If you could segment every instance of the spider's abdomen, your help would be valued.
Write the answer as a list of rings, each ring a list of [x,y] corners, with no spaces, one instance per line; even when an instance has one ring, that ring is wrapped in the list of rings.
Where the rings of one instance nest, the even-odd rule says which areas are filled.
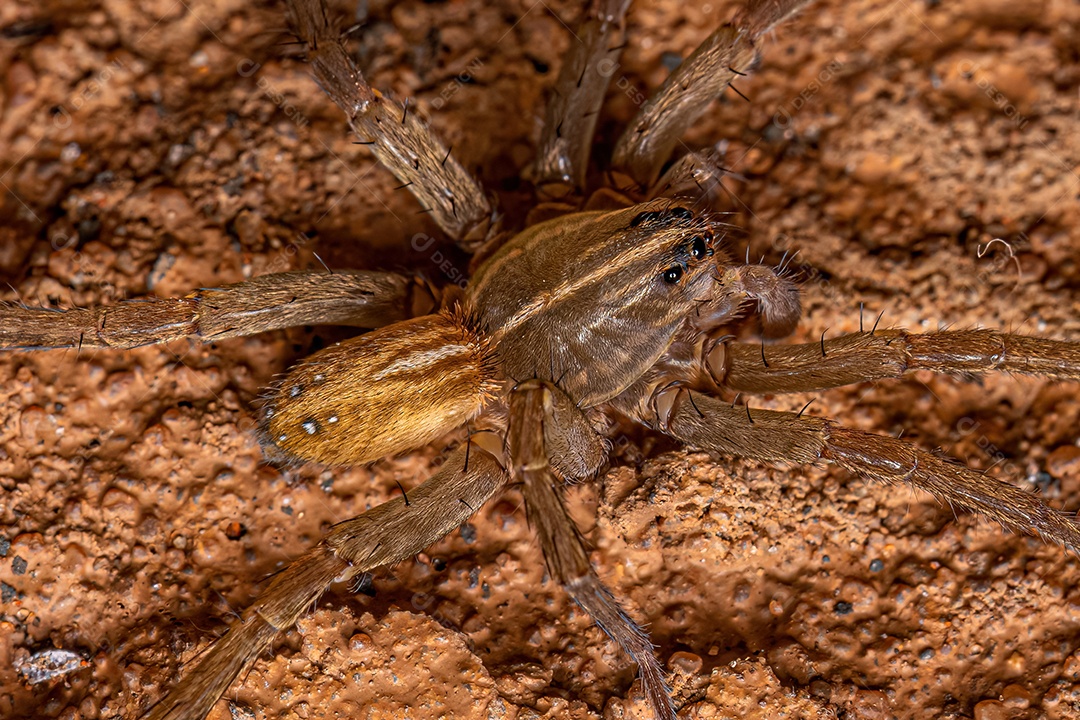
[[[493,390],[495,373],[488,342],[459,315],[443,313],[396,323],[322,350],[292,370],[279,385],[261,414],[262,443],[268,455],[277,459],[299,459],[331,464],[360,464],[420,447],[455,429],[477,414]]]

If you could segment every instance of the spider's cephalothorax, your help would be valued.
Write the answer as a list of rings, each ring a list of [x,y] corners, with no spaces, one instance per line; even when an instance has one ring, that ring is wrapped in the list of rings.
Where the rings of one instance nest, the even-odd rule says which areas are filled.
[[[742,289],[719,282],[724,253],[718,250],[715,225],[680,206],[663,201],[612,212],[577,213],[538,224],[515,237],[477,271],[468,289],[468,299],[482,328],[495,342],[503,372],[511,378],[537,378],[556,383],[580,405],[590,407],[620,394],[662,356],[681,327],[713,317],[716,305],[730,306],[729,298]],[[696,316],[690,312],[702,305],[709,310]],[[698,323],[697,331],[713,329]]]
[[[376,329],[313,354],[279,381],[259,411],[262,444],[273,460],[358,465],[435,442],[462,426],[498,433],[497,448],[469,438],[436,473],[407,494],[333,526],[317,545],[282,572],[150,715],[156,718],[202,718],[242,672],[332,584],[411,557],[458,526],[511,481],[520,485],[551,576],[638,665],[644,693],[658,718],[676,717],[661,665],[647,636],[598,577],[581,536],[563,505],[559,486],[603,473],[610,448],[597,418],[615,412],[692,447],[766,462],[809,463],[828,461],[881,483],[908,483],[1023,532],[1034,533],[1070,549],[1080,548],[1080,525],[1026,493],[898,439],[855,431],[819,417],[739,406],[720,396],[811,391],[923,370],[971,374],[998,370],[1080,380],[1080,345],[985,330],[915,334],[876,328],[809,343],[770,346],[738,342],[728,332],[739,315],[754,309],[763,337],[782,337],[793,330],[800,315],[798,291],[780,272],[763,265],[737,263],[723,248],[723,226],[684,191],[709,179],[709,153],[690,152],[661,172],[681,134],[733,77],[750,72],[758,38],[805,3],[798,0],[758,0],[707,39],[640,110],[615,147],[607,176],[619,187],[587,197],[585,183],[592,129],[608,83],[628,2],[609,0],[590,5],[560,73],[531,175],[542,201],[530,216],[549,218],[513,232],[478,183],[428,130],[416,112],[367,86],[322,0],[291,0],[291,22],[318,79],[363,142],[415,195],[447,235],[478,258],[468,287],[438,292],[413,277],[377,271],[278,273],[188,296],[61,313],[22,306],[0,307],[0,347],[132,347],[190,336],[216,340],[306,324],[343,324]]]

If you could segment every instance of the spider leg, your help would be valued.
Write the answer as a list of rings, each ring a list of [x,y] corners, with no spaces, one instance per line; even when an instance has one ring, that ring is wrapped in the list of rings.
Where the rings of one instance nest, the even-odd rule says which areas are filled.
[[[723,164],[724,154],[720,148],[691,151],[675,160],[648,192],[647,197],[659,197],[694,196],[697,202],[707,206],[717,194],[717,189],[724,189],[721,182],[724,176],[730,172]]]
[[[414,111],[369,86],[345,47],[342,32],[330,19],[325,0],[289,0],[289,20],[294,32],[305,45],[315,77],[329,97],[344,111],[351,128],[362,142],[369,143],[373,153],[415,196],[443,231],[467,250],[475,251],[492,231],[493,209],[481,185],[450,153]]]
[[[1018,335],[985,329],[913,334],[899,329],[854,333],[813,343],[770,346],[764,361],[759,344],[730,343],[724,346],[724,352],[710,357],[709,370],[718,383],[734,390],[757,393],[775,393],[813,391],[860,382],[901,376],[910,370],[925,369],[946,373],[973,374],[1000,371],[1047,376],[1067,380],[1080,380],[1080,343],[1076,343]]]
[[[675,720],[676,716],[664,678],[664,673],[647,633],[632,620],[597,575],[590,562],[583,538],[567,512],[556,487],[559,480],[553,470],[556,456],[548,450],[551,436],[564,431],[564,426],[556,425],[554,407],[564,407],[572,401],[558,402],[562,392],[544,382],[533,380],[520,384],[510,395],[508,443],[514,477],[522,483],[530,525],[536,529],[551,576],[557,578],[572,598],[638,665],[644,691],[659,720]],[[578,453],[582,458],[593,454],[586,449]],[[578,412],[578,423],[587,425],[585,418]],[[571,420],[564,412],[563,420]]]
[[[543,196],[552,199],[559,199],[583,189],[596,124],[606,91],[622,50],[622,46],[610,47],[620,34],[629,0],[589,0],[586,17],[572,39],[546,110],[544,127],[533,169],[534,181]]]
[[[506,472],[490,454],[478,447],[471,449],[469,463],[465,466],[465,447],[454,452],[434,475],[409,493],[408,500],[397,497],[354,518],[334,525],[319,543],[276,576],[242,617],[232,623],[226,635],[214,643],[192,671],[164,698],[150,709],[144,720],[201,720],[240,675],[249,669],[260,654],[268,649],[277,635],[291,627],[332,583],[351,579],[369,570],[403,561],[437,541],[464,522],[505,484]]]
[[[714,100],[726,89],[735,78],[749,73],[758,57],[757,40],[806,4],[809,0],[751,0],[732,22],[721,27],[706,39],[668,78],[661,87],[641,107],[616,144],[612,161],[613,170],[618,174],[625,174],[643,190],[654,184],[662,166],[670,157],[681,137]]]
[[[310,324],[334,324],[375,328],[430,309],[434,303],[430,293],[411,278],[391,272],[290,272],[265,275],[219,288],[198,290],[182,298],[152,298],[126,301],[115,305],[84,309],[59,310],[29,307],[19,304],[0,304],[0,349],[35,349],[77,347],[130,348],[195,336],[205,342],[249,335],[265,331]]]
[[[642,422],[694,447],[765,462],[810,463],[826,460],[855,473],[883,484],[907,483],[929,492],[941,500],[983,515],[1017,532],[1037,535],[1080,553],[1080,525],[1074,517],[1048,507],[1034,495],[969,468],[948,457],[923,450],[899,439],[848,429],[822,418],[760,409],[753,411],[701,394],[687,402],[689,391],[684,388],[672,388],[653,393],[640,384],[618,399],[618,405]],[[649,406],[666,407],[662,417],[647,410]],[[659,397],[665,394],[678,394],[674,399]]]

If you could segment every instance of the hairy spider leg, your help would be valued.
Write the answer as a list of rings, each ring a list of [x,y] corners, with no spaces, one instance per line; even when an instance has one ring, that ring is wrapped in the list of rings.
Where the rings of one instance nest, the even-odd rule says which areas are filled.
[[[456,450],[432,476],[404,497],[395,498],[351,519],[334,525],[319,543],[276,576],[242,617],[234,621],[224,637],[215,641],[193,670],[144,716],[145,720],[201,720],[241,674],[248,671],[260,654],[268,650],[276,636],[291,627],[303,613],[309,609],[333,582],[346,582],[369,570],[403,561],[430,546],[463,523],[505,484],[508,475],[494,457],[479,447],[471,448],[466,466],[467,445]]]
[[[289,21],[294,33],[305,46],[315,77],[329,97],[343,110],[351,128],[360,141],[369,146],[378,160],[408,188],[443,231],[469,252],[473,252],[497,231],[493,208],[482,186],[435,136],[415,111],[370,86],[346,49],[342,33],[332,20],[324,0],[289,0]]]
[[[556,424],[551,408],[560,404],[559,397],[565,398],[563,405],[573,403],[551,384],[534,380],[519,384],[510,395],[508,442],[513,477],[522,483],[527,513],[531,527],[535,528],[551,576],[559,581],[574,601],[638,664],[643,690],[659,720],[676,720],[676,714],[664,678],[664,672],[654,652],[654,647],[646,631],[634,622],[599,578],[589,559],[583,538],[567,512],[556,487],[559,480],[555,473],[547,439],[554,432],[562,432],[566,427],[565,422]],[[584,416],[578,411],[578,424],[589,425]],[[583,455],[591,454],[586,443],[578,452]]]
[[[653,187],[663,166],[671,157],[682,136],[707,108],[735,79],[750,73],[758,57],[757,41],[765,34],[808,4],[809,0],[752,0],[732,21],[716,30],[674,71],[657,91],[642,105],[617,142],[612,159],[613,185],[620,186],[629,184],[641,192]]]
[[[793,413],[738,407],[703,393],[691,398],[689,389],[675,386],[653,392],[642,382],[617,399],[615,404],[634,418],[691,446],[728,455],[767,462],[811,464],[824,460],[882,484],[908,484],[931,493],[940,500],[985,516],[1016,532],[1037,535],[1075,552],[1080,551],[1080,525],[1074,516],[1052,509],[1032,494],[986,475],[938,453],[929,452],[895,438],[848,429],[826,419]],[[648,409],[661,404],[669,408],[661,418]],[[659,395],[675,393],[676,397],[665,402]]]
[[[541,197],[546,200],[559,200],[579,194],[585,189],[585,181],[596,125],[606,92],[621,57],[624,18],[631,0],[586,0],[584,18],[573,33],[546,110],[543,131],[532,170],[532,178]]]
[[[715,354],[709,370],[718,383],[733,390],[755,393],[779,393],[813,391],[873,380],[900,377],[910,371],[924,369],[945,373],[968,375],[999,371],[1046,376],[1063,380],[1080,380],[1080,344],[982,329],[915,334],[895,329],[848,334],[819,342],[770,346],[767,361],[763,363],[757,344],[727,343],[722,354]]]
[[[151,298],[131,300],[108,306],[59,310],[0,303],[0,349],[36,349],[77,347],[125,349],[193,337],[205,342],[250,335],[266,331],[315,324],[329,324],[376,328],[431,309],[434,303],[430,290],[414,279],[395,273],[364,271],[315,272],[303,271],[270,274],[218,288],[200,289],[182,298]]]

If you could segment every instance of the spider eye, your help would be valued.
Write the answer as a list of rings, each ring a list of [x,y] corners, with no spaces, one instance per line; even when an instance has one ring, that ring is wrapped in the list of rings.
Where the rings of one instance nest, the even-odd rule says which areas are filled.
[[[665,224],[675,221],[689,221],[693,219],[693,214],[690,210],[680,207],[674,207],[665,210],[653,211],[647,211],[640,213],[633,218],[630,223],[630,227],[636,227],[642,224],[662,223]]]
[[[637,214],[630,222],[630,227],[636,227],[644,223],[650,223],[655,222],[662,217],[662,213],[655,211],[648,211]]]
[[[704,237],[700,236],[696,236],[691,239],[691,246],[690,253],[695,259],[700,259],[711,253],[706,241]]]
[[[665,283],[673,285],[677,283],[681,278],[683,274],[683,268],[677,264],[665,270],[662,277]]]

